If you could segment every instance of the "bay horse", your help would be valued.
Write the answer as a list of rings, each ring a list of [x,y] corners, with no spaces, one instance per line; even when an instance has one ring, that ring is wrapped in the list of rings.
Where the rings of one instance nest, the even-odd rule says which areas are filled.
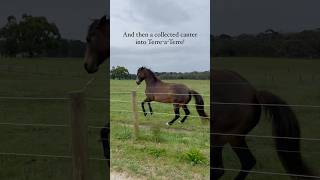
[[[174,117],[171,121],[167,122],[167,125],[172,125],[176,120],[180,118],[180,108],[182,107],[186,115],[180,120],[180,123],[184,123],[187,118],[190,114],[187,104],[191,101],[192,95],[195,99],[196,109],[199,115],[202,120],[208,119],[208,115],[204,112],[204,102],[202,96],[197,92],[189,88],[185,84],[169,83],[165,82],[161,80],[149,69],[145,67],[142,67],[137,70],[137,74],[136,81],[137,85],[140,85],[142,81],[145,81],[146,86],[145,93],[147,97],[145,99],[141,104],[141,106],[145,116],[147,115],[144,105],[147,101],[149,108],[151,116],[153,112],[150,102],[154,101],[164,103],[168,103],[173,104],[174,113]]]
[[[238,157],[241,163],[241,170],[235,178],[237,180],[245,179],[249,172],[256,165],[256,160],[248,146],[245,138],[248,133],[258,124],[262,110],[269,114],[272,120],[272,125],[276,151],[287,173],[292,175],[292,178],[296,178],[300,175],[312,176],[313,172],[303,162],[300,150],[300,127],[296,115],[287,103],[279,97],[272,93],[267,91],[258,91],[245,79],[238,74],[232,71],[222,70],[213,70],[211,73],[212,81],[211,79],[212,104],[211,112],[213,117],[210,128],[211,134],[211,151],[210,151],[212,160],[211,169],[211,177],[218,180],[224,173],[222,154],[223,149],[226,144],[230,144],[233,150]]]

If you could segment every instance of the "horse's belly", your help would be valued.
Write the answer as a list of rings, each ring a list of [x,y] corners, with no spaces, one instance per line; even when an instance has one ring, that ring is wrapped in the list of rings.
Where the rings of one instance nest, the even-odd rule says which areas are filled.
[[[173,103],[173,98],[170,96],[156,96],[155,99],[155,101],[163,103]]]

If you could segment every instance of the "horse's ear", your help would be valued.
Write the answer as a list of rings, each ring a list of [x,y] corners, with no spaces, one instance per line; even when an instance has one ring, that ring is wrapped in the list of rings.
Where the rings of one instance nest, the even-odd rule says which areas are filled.
[[[108,23],[109,19],[108,20],[105,14],[101,19],[100,17],[99,24],[100,25],[104,25]]]

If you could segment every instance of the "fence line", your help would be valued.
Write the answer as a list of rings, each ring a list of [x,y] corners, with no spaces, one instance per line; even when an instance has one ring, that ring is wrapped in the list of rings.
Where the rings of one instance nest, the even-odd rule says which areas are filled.
[[[241,134],[237,134],[221,133],[209,133],[213,135],[224,136],[228,136],[245,137],[250,137],[259,138],[276,139],[282,139],[297,140],[314,141],[320,141],[320,139],[318,138],[303,138],[293,137],[277,136],[269,136],[261,135]]]
[[[220,133],[209,133],[213,135],[224,136],[230,136],[249,137],[259,138],[274,139],[288,139],[295,140],[314,141],[320,141],[320,138],[300,138],[288,137],[270,136],[258,135],[248,134],[246,135],[242,134],[238,134]],[[4,123],[0,123],[0,125],[20,126],[29,126],[48,127],[70,127],[70,125],[62,124],[40,124],[34,123],[36,124],[28,123],[11,123],[8,122]],[[109,129],[109,128],[102,126],[95,126],[89,125],[88,128],[93,129],[100,129],[105,128]],[[129,112],[131,113],[133,111],[126,111],[124,112]],[[198,117],[200,116],[195,116]],[[116,112],[118,112],[117,110]]]
[[[35,124],[31,123],[16,123],[4,122],[0,122],[0,125],[18,126],[26,126],[41,127],[70,127],[70,125],[62,124],[41,124],[33,123]]]
[[[112,112],[123,112],[132,113],[135,111],[123,110],[109,110]],[[174,116],[177,114],[163,113],[153,112],[153,114],[160,114],[170,116]],[[195,117],[199,118],[203,116],[199,116],[187,115],[183,115],[186,116],[191,117]],[[137,111],[135,112],[144,113],[143,111],[142,111]]]
[[[210,95],[205,95],[198,93],[200,94],[185,94],[181,93],[183,94],[171,93],[151,93],[137,92],[137,94],[143,94],[147,95],[145,94],[162,95],[179,95],[183,96],[192,95],[200,95],[206,97],[210,97]],[[110,92],[110,94],[131,94],[131,92]]]
[[[176,104],[183,105],[198,106],[202,106],[209,107],[212,105],[202,105],[192,104],[188,103],[190,104],[178,103],[164,103],[167,104]],[[130,101],[115,100],[110,100],[110,102],[115,102],[126,103],[130,103]],[[137,103],[141,103],[145,101],[143,101],[137,101]],[[155,101],[151,101],[153,102],[149,102],[152,103],[157,102]]]
[[[302,138],[286,137],[270,136],[256,135],[252,135],[248,134],[248,135],[239,134],[219,133],[210,133],[214,135],[225,136],[237,136],[244,137],[267,138],[289,139],[295,140],[320,141],[320,139],[316,138]],[[257,105],[262,106],[260,105],[269,106],[278,106],[305,107],[316,108],[320,108],[320,106],[314,105],[294,105],[274,104],[264,104],[244,103],[229,103],[217,102],[213,102],[213,104],[234,105],[244,105],[248,106],[253,105]],[[38,123],[40,124],[24,123],[0,123],[0,125],[4,125],[23,126],[33,126],[54,127],[69,127],[68,125],[60,124],[44,124]],[[68,100],[68,98],[61,98],[57,97],[53,98],[49,97],[0,97],[0,99],[4,99],[25,100]],[[122,110],[111,110],[111,112],[125,112],[132,113],[132,111]],[[88,98],[88,100],[108,100],[105,98]],[[164,113],[156,113],[156,112],[154,114],[170,115],[171,116],[176,114]],[[89,126],[89,128],[104,128],[106,127],[93,126]],[[187,115],[190,117],[195,117],[199,118],[201,116],[197,116]],[[143,113],[143,111],[139,111],[137,112]]]
[[[0,71],[0,73],[15,73],[23,75],[29,74],[30,75],[39,76],[43,76],[56,77],[63,78],[66,76],[61,75],[61,72],[54,73],[50,73],[36,72],[30,72],[24,71],[26,72],[13,70],[9,69],[11,70],[7,71],[9,70],[5,71]],[[77,78],[83,78],[86,76],[84,76],[79,75],[79,73],[72,73],[71,75],[71,73],[67,75],[68,77]]]
[[[288,176],[304,178],[311,178],[320,179],[320,176],[304,175],[297,174],[285,173],[274,172],[262,171],[246,170],[237,169],[225,168],[218,168],[210,167],[210,169],[217,170],[222,170],[236,172],[243,172],[259,174],[267,175],[271,175]]]
[[[311,108],[320,108],[320,105],[316,105],[296,104],[267,104],[261,103],[263,104],[255,103],[251,103],[231,102],[224,102],[214,101],[210,103],[214,105],[232,105],[251,106],[271,106],[288,107],[292,107]],[[64,97],[34,97],[12,96],[0,96],[0,100],[69,100],[68,98]],[[106,101],[110,99],[106,98],[95,98],[89,97],[85,99],[91,101]],[[124,102],[128,103],[132,101],[113,100],[109,100],[112,102]],[[184,105],[197,105],[195,104],[181,104]],[[210,105],[198,105],[201,106],[212,106]],[[169,104],[177,104],[175,103],[166,103]],[[122,92],[118,92],[121,94],[122,94]],[[141,101],[136,101],[139,102],[143,102]],[[127,93],[125,94],[129,94],[131,93]]]
[[[305,151],[293,151],[289,150],[273,149],[269,149],[261,148],[261,149],[259,148],[260,151],[261,150],[267,152],[277,152],[292,153],[301,153]],[[233,149],[248,150],[258,150],[259,149],[258,148],[251,148],[245,147],[233,146],[229,146]],[[309,153],[320,154],[320,152],[318,151],[306,151]],[[224,148],[227,146],[219,146],[213,145],[213,148]],[[310,156],[308,157],[312,157],[314,156]],[[259,143],[258,145],[260,145]]]
[[[60,155],[44,154],[40,154],[24,153],[12,153],[4,152],[0,152],[0,155],[7,156],[15,156],[32,157],[36,157],[53,158],[59,158],[68,159],[72,159],[72,156],[70,155]],[[87,159],[92,160],[105,161],[109,160],[111,159],[100,158],[94,157],[92,157]]]
[[[213,103],[212,101],[212,104],[219,105],[234,105],[251,106],[271,106],[288,107],[298,107],[315,108],[320,108],[320,105],[305,105],[301,104],[303,105],[297,104],[268,104],[260,103],[262,104],[256,103],[240,103],[234,102],[230,103],[226,102],[218,102],[214,101]]]
[[[41,127],[56,127],[69,128],[72,126],[65,124],[49,124],[33,123],[21,123],[5,122],[0,122],[0,125],[7,126],[24,126]],[[101,126],[88,125],[88,128],[91,129],[100,129],[105,128],[109,129],[109,127]]]
[[[21,97],[17,96],[16,97],[12,96],[14,97],[9,97],[1,96],[0,99],[3,100],[69,100],[68,98],[60,97],[23,97],[19,96]]]

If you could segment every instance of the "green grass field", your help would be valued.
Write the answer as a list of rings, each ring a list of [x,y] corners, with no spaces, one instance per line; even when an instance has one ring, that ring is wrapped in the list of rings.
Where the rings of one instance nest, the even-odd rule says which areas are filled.
[[[19,97],[23,96],[42,97],[68,97],[68,92],[82,88],[92,76],[88,76],[84,70],[82,59],[0,59],[0,97]],[[10,125],[0,125],[0,153],[39,154],[50,155],[71,156],[70,140],[71,134],[69,127],[16,126]],[[10,100],[0,99],[0,123],[46,124],[70,124],[70,104],[68,100]],[[0,155],[0,179],[5,180],[39,180],[48,179],[55,180],[60,179],[71,180],[72,160],[67,158],[55,158],[9,155]],[[87,101],[88,120],[88,124],[94,126],[102,126],[106,120],[107,116],[106,111],[106,103],[98,101]],[[107,84],[107,80],[105,76],[105,72],[102,71],[95,75],[96,79],[87,89],[87,97],[104,97]],[[89,134],[89,139],[90,149],[89,153],[91,158],[103,158],[99,138],[99,129],[90,129]],[[105,179],[105,163],[102,161],[95,161],[91,160],[89,165],[91,179]]]
[[[201,179],[208,179],[208,152],[209,146],[208,142],[207,126],[201,124],[199,118],[190,118],[182,125],[177,123],[169,128],[163,124],[173,117],[155,114],[151,117],[146,118],[139,114],[139,120],[142,126],[139,140],[134,141],[132,136],[131,115],[127,113],[112,112],[111,117],[112,170],[118,172],[125,172],[130,175],[140,178],[152,175],[153,179],[169,177],[184,179],[190,178]],[[214,67],[218,69],[229,69],[237,71],[250,81],[256,88],[269,90],[280,96],[290,104],[303,104],[320,105],[320,87],[319,60],[248,58],[220,58],[213,61]],[[0,97],[26,96],[41,97],[68,97],[68,92],[82,88],[91,77],[84,72],[81,59],[0,59]],[[58,127],[24,126],[0,125],[0,153],[25,153],[29,154],[70,155],[70,129]],[[70,124],[69,101],[53,100],[32,101],[28,100],[10,100],[0,99],[0,123]],[[0,179],[16,180],[71,179],[71,159],[26,156],[2,155],[0,157]],[[269,139],[248,138],[248,143],[257,159],[256,171],[284,172],[273,148],[273,141]],[[318,108],[294,108],[300,123],[303,137],[320,138],[320,112]],[[105,102],[97,101],[87,101],[89,125],[102,126],[107,118]],[[320,141],[302,141],[302,147],[303,155],[308,164],[316,170],[320,168]],[[101,71],[95,75],[96,79],[89,87],[87,91],[87,97],[105,97],[107,82],[105,72]],[[90,158],[103,158],[99,138],[99,129],[89,129]],[[105,163],[102,161],[90,160],[90,179],[105,179]],[[129,92],[137,87],[133,81],[111,81],[111,92]],[[236,157],[228,146],[224,152],[224,163],[226,168],[238,169],[240,165]],[[179,82],[184,83],[205,95],[209,94],[209,81],[194,81],[184,80]],[[271,135],[270,122],[263,116],[258,126],[250,134]],[[282,176],[250,174],[249,179],[253,180],[290,179]],[[154,112],[172,113],[171,105],[153,103]],[[131,103],[121,103],[111,102],[111,108],[115,110],[130,110]],[[131,101],[130,94],[111,94],[111,100]],[[231,172],[227,172],[223,179],[229,180],[236,175]],[[192,115],[196,115],[195,108],[191,106]],[[138,101],[143,100],[143,94],[139,94]],[[209,97],[205,97],[205,104],[209,102]],[[143,86],[137,90],[143,92]]]
[[[165,178],[180,179],[209,179],[210,144],[209,137],[209,124],[202,124],[200,117],[189,117],[184,124],[180,124],[178,120],[172,126],[168,127],[165,123],[174,118],[172,104],[152,103],[154,114],[151,116],[144,117],[141,108],[140,103],[145,97],[144,93],[145,85],[144,81],[138,89],[134,80],[112,80],[110,85],[111,113],[111,165],[112,171],[125,172],[132,176],[139,178],[145,177],[157,179]],[[131,90],[137,90],[137,96],[139,116],[139,122],[142,126],[140,136],[138,140],[133,140],[132,115],[129,111],[132,111],[131,106]],[[210,81],[188,80],[173,80],[167,82],[183,83],[202,94],[206,105],[208,105],[210,98]],[[192,116],[198,116],[194,105],[189,106]],[[206,112],[209,113],[210,106],[206,106]],[[189,104],[196,104],[193,99]],[[187,158],[185,157],[188,153],[190,154]],[[183,109],[180,114],[184,114]]]

